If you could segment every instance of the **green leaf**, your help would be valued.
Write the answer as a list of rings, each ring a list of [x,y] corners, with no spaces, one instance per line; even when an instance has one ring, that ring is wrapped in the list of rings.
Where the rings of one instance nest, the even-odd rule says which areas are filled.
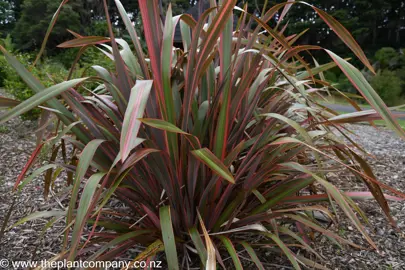
[[[326,50],[327,52],[340,68],[351,82],[353,85],[362,95],[367,101],[381,116],[386,122],[388,127],[392,128],[399,135],[403,138],[405,138],[405,132],[397,122],[394,117],[381,98],[367,81],[361,72],[352,65],[337,55],[330,51]]]
[[[57,47],[62,48],[68,48],[81,47],[89,45],[96,45],[105,43],[110,41],[110,39],[105,37],[95,36],[85,36],[87,37],[82,37],[64,42],[58,45]]]
[[[147,101],[152,87],[153,81],[149,80],[142,81],[138,80],[133,88],[132,88],[129,101],[128,106],[125,113],[123,125],[121,135],[120,144],[121,160],[124,161],[129,155],[132,149],[137,146],[135,144],[141,123],[137,118],[142,118]]]
[[[271,238],[281,249],[283,252],[287,257],[292,264],[294,268],[294,269],[298,270],[301,269],[295,256],[295,255],[285,244],[279,237],[271,233],[264,233],[267,237]]]
[[[194,156],[205,164],[212,170],[217,174],[234,185],[235,182],[233,175],[230,172],[228,168],[207,148],[202,148],[204,149],[195,150],[191,152]]]
[[[179,20],[180,16],[172,17],[172,11],[171,4],[169,4],[169,7],[166,13],[166,17],[165,24],[163,32],[163,41],[161,53],[161,70],[162,80],[164,99],[164,111],[166,115],[167,121],[173,124],[177,123],[176,122],[176,112],[174,107],[173,94],[171,83],[172,77],[172,68],[173,42],[176,26]],[[174,162],[177,162],[178,158],[178,143],[177,134],[171,133],[167,134],[168,140],[168,145],[170,150],[170,154]]]
[[[194,92],[201,76],[206,68],[209,68],[204,63],[209,57],[212,51],[225,27],[229,23],[229,19],[232,15],[233,10],[236,4],[236,0],[229,0],[223,2],[216,15],[213,19],[201,44],[197,41],[200,39],[193,37],[190,53],[190,60],[187,66],[186,76],[191,76],[185,80],[185,93],[183,109],[184,117],[182,123],[182,129],[186,130],[186,128],[189,124],[191,103]],[[202,18],[207,16],[207,12],[212,12],[212,8],[205,11],[201,17],[198,26],[202,28],[203,24]],[[196,57],[196,59],[192,58]]]
[[[96,173],[91,176],[88,180],[81,195],[80,202],[78,207],[73,230],[70,249],[69,260],[74,261],[77,251],[76,249],[80,242],[82,230],[86,222],[85,218],[92,202],[92,199],[96,189],[100,181],[107,173]]]
[[[9,229],[10,229],[17,226],[22,224],[28,221],[39,219],[41,218],[58,217],[66,215],[67,212],[66,211],[56,210],[51,210],[53,211],[48,211],[36,212],[29,215],[21,219],[9,227]]]
[[[329,70],[335,67],[336,67],[336,63],[332,61],[332,62],[325,64],[317,66],[311,69],[310,72],[306,70],[298,74],[297,73],[296,79],[299,80],[304,80],[310,78],[312,73],[313,76],[325,71]],[[345,59],[348,60],[349,60],[349,58]]]
[[[197,137],[185,132],[176,126],[170,123],[163,120],[158,119],[142,118],[144,119],[139,119],[141,122],[149,126],[166,131],[185,135],[186,137],[189,141],[193,148],[193,149],[197,149],[201,148],[201,145]]]
[[[49,100],[80,83],[81,83],[89,78],[82,78],[78,79],[74,79],[69,81],[66,81],[48,88],[36,94],[30,98],[17,105],[17,106],[10,110],[0,116],[0,124],[1,124],[34,108]]]
[[[222,160],[225,156],[225,153],[229,134],[230,124],[229,117],[230,111],[231,89],[230,85],[231,81],[231,68],[232,50],[233,46],[232,44],[233,22],[233,15],[232,11],[229,17],[221,34],[220,51],[220,80],[223,85],[224,90],[222,96],[222,100],[223,102],[219,114],[215,137],[214,152],[216,156]]]
[[[246,250],[253,261],[258,268],[259,270],[263,270],[265,269],[257,255],[253,249],[247,242],[243,241],[241,243]]]
[[[159,212],[160,222],[162,230],[162,234],[165,250],[166,255],[168,264],[168,268],[171,270],[178,270],[179,266],[176,247],[175,239],[173,230],[171,217],[170,208],[169,206],[165,206],[160,208]]]
[[[15,57],[11,55],[0,45],[0,50],[4,55],[4,56],[7,61],[14,69],[23,80],[34,92],[38,93],[42,92],[45,88],[40,81],[31,74]],[[62,113],[57,115],[65,125],[69,125],[74,118],[73,114],[55,98],[53,98],[47,102],[48,106]],[[87,142],[89,141],[88,137],[82,131],[75,127],[74,132],[82,141]]]
[[[132,42],[134,46],[138,61],[142,70],[144,78],[149,78],[149,72],[147,64],[145,60],[144,54],[137,34],[133,25],[125,9],[122,4],[119,0],[115,0],[116,5],[119,12],[128,32],[131,38]]]
[[[318,14],[328,25],[339,37],[353,52],[363,63],[368,69],[374,73],[375,73],[374,69],[367,58],[363,51],[360,47],[356,41],[344,26],[341,24],[335,19],[324,11],[313,6],[311,6]]]
[[[18,187],[19,192],[20,191],[29,183],[35,178],[42,174],[44,172],[52,168],[54,168],[59,167],[55,164],[49,164],[39,168],[32,173],[31,175],[24,179]]]
[[[76,206],[76,203],[80,187],[81,182],[85,175],[89,167],[98,148],[105,140],[96,139],[88,143],[83,150],[80,156],[79,162],[76,169],[76,173],[73,185],[72,193],[71,198],[69,203],[68,216],[67,223],[69,224],[73,219],[73,212]]]
[[[194,227],[189,230],[189,232],[190,236],[197,250],[199,256],[204,267],[206,266],[207,255],[207,251],[202,240],[200,235],[196,227]]]
[[[56,137],[53,137],[48,140],[50,143],[50,145],[54,145],[59,142],[62,138],[64,136],[75,126],[83,122],[81,121],[76,121],[67,126],[60,132],[58,134]]]
[[[116,41],[123,49],[120,53],[122,58],[134,77],[134,78],[139,77],[142,72],[140,68],[140,66],[136,57],[133,53],[130,47],[127,42],[123,39],[116,39]]]
[[[190,135],[176,126],[170,123],[160,119],[157,119],[143,118],[138,120],[149,126],[159,129],[167,131],[181,134],[185,134]]]
[[[282,183],[273,190],[271,198],[270,198],[261,205],[252,211],[252,214],[256,214],[267,211],[269,209],[273,206],[287,197],[292,195],[297,192],[314,182],[313,178],[307,177],[309,178],[301,179],[297,179],[293,181],[285,181],[285,183]]]
[[[229,238],[224,236],[218,236],[218,237],[222,242],[230,255],[233,261],[235,268],[233,269],[242,270],[243,268],[243,267],[240,261],[237,253],[234,246],[233,245]]]

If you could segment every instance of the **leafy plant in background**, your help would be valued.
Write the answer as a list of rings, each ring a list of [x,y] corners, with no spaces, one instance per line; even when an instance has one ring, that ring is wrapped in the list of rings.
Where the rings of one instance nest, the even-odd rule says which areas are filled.
[[[375,59],[376,59],[380,69],[397,69],[402,67],[405,66],[405,56],[402,51],[399,52],[393,48],[389,47],[385,47],[378,50],[375,54]]]
[[[30,66],[30,71],[45,87],[49,87],[56,83],[63,81],[69,76],[72,78],[82,77],[85,73],[88,76],[92,76],[98,74],[90,67],[96,63],[112,70],[114,69],[114,65],[110,59],[96,48],[88,48],[72,72],[69,71],[74,61],[79,50],[70,49],[56,57],[51,58],[47,58],[34,66],[32,65],[34,61],[35,57],[33,54],[17,52],[15,54],[20,63],[26,66]],[[0,86],[5,88],[5,90],[19,100],[23,101],[33,96],[35,92],[28,85],[13,68],[9,66],[4,56],[0,56]],[[23,114],[23,118],[33,120],[38,118],[40,114],[40,109],[34,109],[31,111]],[[8,51],[13,49],[11,38],[7,37],[3,43]]]
[[[402,93],[401,88],[402,84],[401,80],[394,71],[387,70],[379,71],[377,75],[372,77],[371,84],[376,91],[386,103],[391,106],[400,105],[401,101],[400,97]]]
[[[397,51],[393,48],[389,47],[386,47],[382,48],[375,53],[375,58],[380,66],[381,69],[385,69],[386,68],[391,67],[395,64],[395,60],[398,56],[398,55]]]
[[[22,80],[17,72],[11,67],[7,63],[3,56],[1,61],[5,64],[0,68],[2,76],[3,84],[6,91],[13,95],[16,98],[21,101],[26,100],[33,96],[35,92],[31,89],[27,83]],[[57,82],[61,82],[66,78],[68,71],[62,65],[52,62],[46,62],[32,68],[31,69],[32,74],[37,78],[47,87],[51,86]],[[31,65],[32,63],[33,56],[29,54],[23,53],[17,53],[17,58],[20,62],[27,66]],[[36,119],[40,113],[40,109],[35,108],[31,111],[24,114],[23,117],[26,119]]]
[[[0,87],[3,87],[5,82],[5,79],[7,75],[6,71],[7,65],[8,65],[3,56],[0,56]],[[0,45],[4,47],[6,50],[10,51],[14,51],[14,47],[12,43],[11,36],[9,35],[7,35],[7,37],[3,39],[0,39]]]
[[[139,244],[147,248],[133,260],[151,260],[164,251],[169,270],[197,266],[215,270],[217,264],[224,266],[223,257],[230,255],[235,269],[242,269],[239,253],[244,249],[258,269],[264,269],[257,251],[262,249],[285,255],[296,270],[305,265],[322,269],[323,258],[311,246],[317,242],[313,235],[323,235],[334,242],[360,247],[334,233],[329,225],[336,223],[336,205],[375,249],[375,244],[367,234],[357,214],[366,220],[366,216],[352,200],[374,198],[394,226],[383,188],[405,199],[404,194],[377,181],[370,167],[355,151],[340,140],[330,128],[346,135],[341,124],[382,119],[401,136],[405,135],[387,107],[359,70],[331,51],[325,50],[333,61],[323,65],[312,65],[304,61],[301,54],[309,50],[321,50],[317,45],[293,45],[302,33],[290,36],[283,36],[283,18],[294,3],[290,1],[270,7],[258,18],[235,6],[236,0],[212,2],[212,6],[196,21],[186,14],[173,17],[170,6],[166,13],[165,22],[161,23],[157,1],[139,0],[147,51],[143,51],[137,33],[119,0],[114,0],[131,38],[133,49],[123,40],[114,38],[112,25],[108,24],[110,38],[75,34],[76,39],[62,43],[60,47],[80,47],[79,54],[95,45],[115,61],[115,70],[110,71],[98,65],[93,66],[97,76],[66,80],[47,88],[7,51],[1,48],[7,60],[36,94],[22,103],[4,98],[0,99],[0,105],[14,107],[0,115],[0,124],[42,104],[42,123],[48,123],[49,110],[57,116],[56,133],[47,134],[45,129],[38,134],[38,146],[15,184],[18,193],[35,177],[46,171],[44,183],[46,196],[55,178],[62,169],[67,170],[70,199],[68,211],[36,212],[16,224],[43,217],[67,218],[63,251],[54,258],[72,260],[79,257],[89,260],[110,260]],[[339,116],[316,102],[327,84],[322,81],[323,73],[337,65],[375,110]],[[335,19],[316,7],[311,7],[372,72],[372,67],[355,41]],[[341,192],[327,176],[328,171],[348,170],[370,190]],[[43,145],[53,148],[50,163],[25,176]],[[108,207],[111,198],[119,199],[132,209],[131,213]],[[183,41],[182,48],[173,47],[173,38],[176,25],[180,25]],[[278,28],[270,28],[267,23],[279,12]],[[234,14],[239,16],[237,30],[232,29]],[[319,214],[331,222],[325,225],[317,220]],[[73,146],[72,156],[67,156],[66,145]],[[249,20],[254,20],[258,26],[251,30]],[[63,164],[55,162],[57,155],[62,155]],[[297,246],[307,252],[295,253]],[[87,225],[90,232],[83,233]]]

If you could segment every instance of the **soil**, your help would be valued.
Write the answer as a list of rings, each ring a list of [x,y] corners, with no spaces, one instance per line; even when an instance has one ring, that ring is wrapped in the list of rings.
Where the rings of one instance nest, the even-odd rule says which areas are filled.
[[[43,195],[43,179],[39,177],[26,186],[23,192],[17,196],[12,190],[19,173],[24,166],[35,147],[35,122],[26,121],[16,118],[0,126],[0,226],[3,224],[12,203],[15,198],[15,206],[8,221],[10,225],[33,212],[49,210],[65,210],[66,201],[62,201],[52,192],[46,201]],[[321,254],[328,260],[322,264],[331,269],[405,269],[405,202],[390,202],[392,215],[397,222],[398,230],[394,229],[388,222],[383,213],[373,200],[358,203],[369,218],[370,224],[366,228],[380,250],[360,250],[346,246],[341,249],[327,240],[322,240],[317,250]],[[405,141],[400,139],[396,134],[384,128],[375,128],[365,125],[351,125],[347,127],[354,132],[352,136],[372,156],[366,157],[379,180],[395,188],[400,191],[405,192]],[[0,240],[0,260],[4,258],[11,260],[32,260],[49,259],[56,255],[60,250],[63,238],[60,233],[64,225],[63,220],[56,222],[54,226],[43,232],[44,226],[50,219],[38,219],[7,230]],[[353,226],[342,218],[339,224],[339,228],[334,228],[340,235],[364,247],[368,247],[366,242]],[[275,262],[269,257],[263,259],[266,269],[289,269],[287,262],[279,261]],[[63,176],[55,180],[57,185],[62,188],[64,184]],[[346,189],[344,177],[338,178],[342,185],[342,189]],[[38,165],[45,164],[45,154]],[[359,183],[357,191],[365,190]],[[0,88],[0,96],[5,94]]]

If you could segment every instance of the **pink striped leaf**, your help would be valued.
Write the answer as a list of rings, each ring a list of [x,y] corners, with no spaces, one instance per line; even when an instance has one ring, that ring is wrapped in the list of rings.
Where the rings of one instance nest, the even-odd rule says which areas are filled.
[[[136,147],[137,137],[141,123],[137,118],[142,118],[148,98],[150,94],[153,82],[152,80],[138,80],[135,85],[131,90],[129,102],[125,113],[121,136],[120,142],[121,160],[125,161],[132,149]]]

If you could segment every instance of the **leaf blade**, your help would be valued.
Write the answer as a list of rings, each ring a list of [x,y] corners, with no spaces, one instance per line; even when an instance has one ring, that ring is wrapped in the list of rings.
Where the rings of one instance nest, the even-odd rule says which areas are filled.
[[[0,95],[0,109],[3,108],[13,107],[16,106],[22,102],[15,100],[4,97],[1,97]]]
[[[205,164],[216,173],[223,178],[234,185],[235,181],[234,178],[227,167],[207,148],[204,148],[202,149],[195,150],[191,152],[194,156]]]
[[[142,81],[138,80],[135,85],[131,90],[130,99],[125,113],[124,120],[121,133],[120,144],[121,160],[124,161],[128,157],[131,150],[136,146],[135,143],[141,123],[137,118],[142,118],[147,101],[150,94],[153,82],[152,80],[148,80]]]
[[[166,257],[167,257],[168,266],[170,270],[177,270],[179,269],[179,265],[177,255],[176,245],[174,235],[172,224],[171,215],[169,206],[164,206],[159,209],[160,222],[162,230],[162,235],[165,248]]]
[[[341,24],[335,19],[324,11],[313,6],[311,6],[318,14],[329,26],[339,37],[353,52],[363,63],[368,69],[374,73],[375,73],[374,69],[367,58],[363,51],[360,47],[356,41],[344,26]]]
[[[80,241],[80,237],[86,222],[86,215],[89,208],[92,202],[92,199],[98,184],[102,178],[107,174],[105,173],[96,173],[91,176],[86,183],[79,203],[79,207],[78,207],[73,230],[70,249],[69,260],[73,261],[76,255],[77,251],[76,249]]]
[[[398,123],[395,118],[390,111],[381,98],[367,81],[358,69],[357,69],[349,63],[337,55],[327,49],[326,51],[336,63],[344,73],[354,86],[362,95],[367,101],[381,116],[385,121],[390,128],[403,138],[405,138],[405,132]]]
[[[0,116],[0,124],[1,124],[34,108],[51,99],[78,84],[83,82],[89,78],[81,78],[79,79],[75,79],[68,81],[66,81],[50,87],[44,90],[19,104],[12,109],[5,113]]]

